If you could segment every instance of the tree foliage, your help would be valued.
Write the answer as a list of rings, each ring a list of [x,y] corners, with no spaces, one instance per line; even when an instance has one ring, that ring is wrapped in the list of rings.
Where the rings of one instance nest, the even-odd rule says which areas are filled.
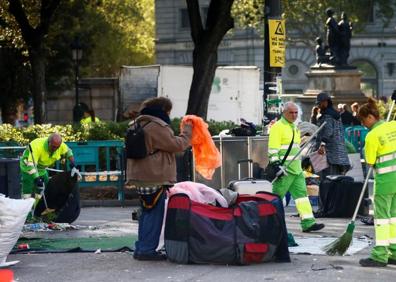
[[[262,30],[263,25],[264,13],[264,0],[235,0],[234,4],[232,7],[232,14],[235,19],[236,28],[237,27],[241,28],[252,27],[258,30]]]
[[[154,63],[154,0],[132,0],[126,1],[104,0],[102,1],[67,1],[63,2],[56,16],[53,30],[48,39],[51,52],[48,66],[50,75],[49,86],[59,88],[70,88],[74,72],[71,56],[70,43],[78,36],[83,47],[83,56],[80,70],[82,76],[104,77],[117,75],[121,65],[140,65]]]
[[[81,76],[113,76],[117,74],[121,65],[132,64],[136,65],[152,63],[154,58],[154,0],[127,0],[123,1],[113,0],[39,0],[9,0],[0,2],[0,46],[7,45],[17,49],[30,59],[28,65],[32,71],[34,84],[32,88],[35,98],[35,110],[44,104],[45,96],[40,97],[47,89],[60,88],[71,88],[74,71],[70,45],[74,38],[78,36],[83,44],[84,52],[83,59],[81,63]],[[8,98],[17,98],[11,93],[1,93]],[[35,116],[42,116],[43,113],[35,112]],[[37,121],[41,122],[42,118],[38,117]],[[60,5],[54,10],[55,4]],[[51,11],[51,14],[45,12]]]

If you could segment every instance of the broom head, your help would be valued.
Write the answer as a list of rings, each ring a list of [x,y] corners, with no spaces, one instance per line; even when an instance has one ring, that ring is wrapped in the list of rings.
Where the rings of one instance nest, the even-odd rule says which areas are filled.
[[[342,236],[331,243],[327,245],[323,248],[323,252],[324,250],[328,256],[329,255],[333,256],[337,254],[338,255],[344,255],[350,246],[352,242],[352,237],[355,226],[353,221],[348,226],[346,232],[344,232]]]

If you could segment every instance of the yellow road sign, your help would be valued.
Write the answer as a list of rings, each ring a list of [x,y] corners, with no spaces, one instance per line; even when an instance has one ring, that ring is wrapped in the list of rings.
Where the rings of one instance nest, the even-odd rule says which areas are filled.
[[[268,19],[269,29],[269,37],[270,59],[270,67],[283,67],[285,64],[285,40],[286,36],[285,27],[285,20],[281,19],[281,20]]]

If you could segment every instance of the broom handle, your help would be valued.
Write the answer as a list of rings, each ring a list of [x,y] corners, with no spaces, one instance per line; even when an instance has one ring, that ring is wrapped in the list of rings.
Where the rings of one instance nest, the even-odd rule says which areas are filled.
[[[310,142],[319,132],[325,125],[328,122],[323,122],[323,124],[313,133],[299,150],[297,153],[287,165],[285,168],[285,170],[289,167],[294,160],[299,156],[304,149]],[[278,178],[277,176],[271,183],[274,183]]]
[[[356,207],[352,218],[352,222],[354,222],[357,216],[358,211],[362,200],[368,183],[369,178],[373,170],[373,167],[370,167],[366,177],[365,180],[363,187],[360,194],[358,202]]]
[[[357,216],[357,214],[367,186],[369,178],[373,170],[373,167],[371,166],[367,174],[360,196],[352,218],[352,222],[354,222]],[[386,120],[387,122],[390,120],[391,114],[393,110],[395,104],[395,100],[392,100],[392,104]]]

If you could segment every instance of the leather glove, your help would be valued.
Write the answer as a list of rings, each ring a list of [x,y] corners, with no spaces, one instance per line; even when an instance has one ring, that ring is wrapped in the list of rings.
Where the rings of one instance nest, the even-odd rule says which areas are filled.
[[[73,167],[71,170],[71,177],[74,177],[74,175],[77,175],[78,179],[81,179],[82,177],[79,171],[76,167]]]
[[[394,101],[396,101],[396,90],[394,90],[392,94],[391,99]]]
[[[44,181],[43,177],[38,177],[34,179],[34,182],[38,190],[44,190]]]

